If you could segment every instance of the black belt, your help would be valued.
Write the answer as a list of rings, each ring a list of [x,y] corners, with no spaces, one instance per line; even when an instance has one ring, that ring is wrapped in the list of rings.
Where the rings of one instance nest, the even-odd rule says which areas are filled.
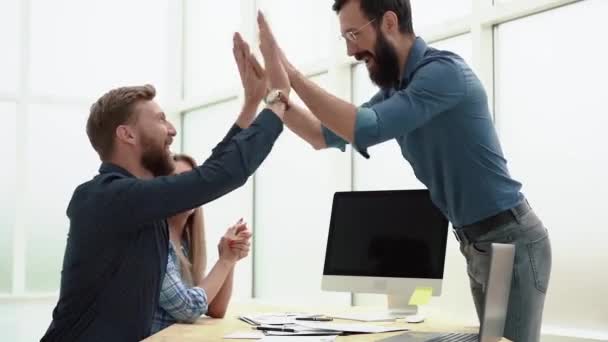
[[[454,229],[454,233],[458,242],[469,242],[476,241],[481,236],[495,228],[519,220],[517,219],[525,214],[532,209],[525,198],[516,206],[510,209],[505,210],[495,215],[474,223],[460,227]]]

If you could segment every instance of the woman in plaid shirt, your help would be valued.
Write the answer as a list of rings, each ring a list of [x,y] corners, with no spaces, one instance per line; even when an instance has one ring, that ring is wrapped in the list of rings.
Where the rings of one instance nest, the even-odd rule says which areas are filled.
[[[176,215],[166,220],[169,226],[170,242],[167,267],[159,298],[159,305],[154,315],[151,333],[155,333],[176,322],[184,322],[191,323],[204,314],[211,317],[220,318],[224,317],[231,295],[232,290],[234,265],[239,260],[248,255],[251,235],[242,219],[233,226],[229,228],[218,244],[219,254],[219,259],[206,277],[204,276],[206,263],[206,255],[202,209],[198,208]],[[176,167],[174,172],[179,173],[191,170],[197,165],[192,157],[185,155],[175,155]]]
[[[170,232],[170,242],[166,274],[161,287],[159,306],[155,312],[151,329],[152,334],[176,322],[193,322],[203,314],[218,318],[224,317],[232,293],[233,271],[236,262],[248,255],[251,235],[242,219],[229,229],[219,242],[219,260],[204,278],[206,261],[203,218],[201,207],[175,216],[167,220]],[[268,79],[265,71],[251,53],[248,45],[238,33],[233,36],[233,52],[244,91],[245,103],[237,120],[220,145],[250,125],[253,120],[258,106],[268,91]],[[189,171],[198,165],[193,158],[185,155],[175,155],[176,173]]]

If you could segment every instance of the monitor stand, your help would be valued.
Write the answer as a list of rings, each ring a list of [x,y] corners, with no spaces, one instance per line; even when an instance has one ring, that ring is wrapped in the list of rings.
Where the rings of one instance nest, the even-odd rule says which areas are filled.
[[[407,316],[414,315],[418,313],[418,306],[414,305],[409,305],[410,297],[401,296],[395,295],[387,295],[388,307],[388,314],[396,318],[404,318]]]
[[[342,313],[337,315],[333,315],[334,318],[369,322],[380,321],[393,321],[397,319],[401,319],[418,314],[418,307],[415,305],[409,305],[409,297],[393,295],[388,295],[387,297],[388,306],[388,310],[373,311],[367,312],[354,312]]]

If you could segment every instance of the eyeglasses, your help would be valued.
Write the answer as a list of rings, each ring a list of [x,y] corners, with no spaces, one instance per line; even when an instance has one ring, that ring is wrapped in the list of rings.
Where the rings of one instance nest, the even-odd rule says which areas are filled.
[[[373,19],[368,22],[362,26],[355,30],[348,31],[342,34],[342,37],[348,42],[355,43],[357,42],[357,38],[361,31],[366,27],[375,21],[377,19]]]

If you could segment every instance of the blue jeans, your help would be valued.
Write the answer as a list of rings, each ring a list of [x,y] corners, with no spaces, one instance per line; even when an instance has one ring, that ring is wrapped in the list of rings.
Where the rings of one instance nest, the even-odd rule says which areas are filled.
[[[509,223],[496,228],[472,241],[461,241],[460,249],[466,260],[471,289],[478,317],[481,320],[485,289],[489,270],[490,244],[494,242],[511,244],[515,245],[515,258],[504,336],[514,342],[532,342],[539,341],[544,303],[550,276],[552,255],[550,242],[547,231],[532,209],[525,214],[516,218],[516,222]]]

